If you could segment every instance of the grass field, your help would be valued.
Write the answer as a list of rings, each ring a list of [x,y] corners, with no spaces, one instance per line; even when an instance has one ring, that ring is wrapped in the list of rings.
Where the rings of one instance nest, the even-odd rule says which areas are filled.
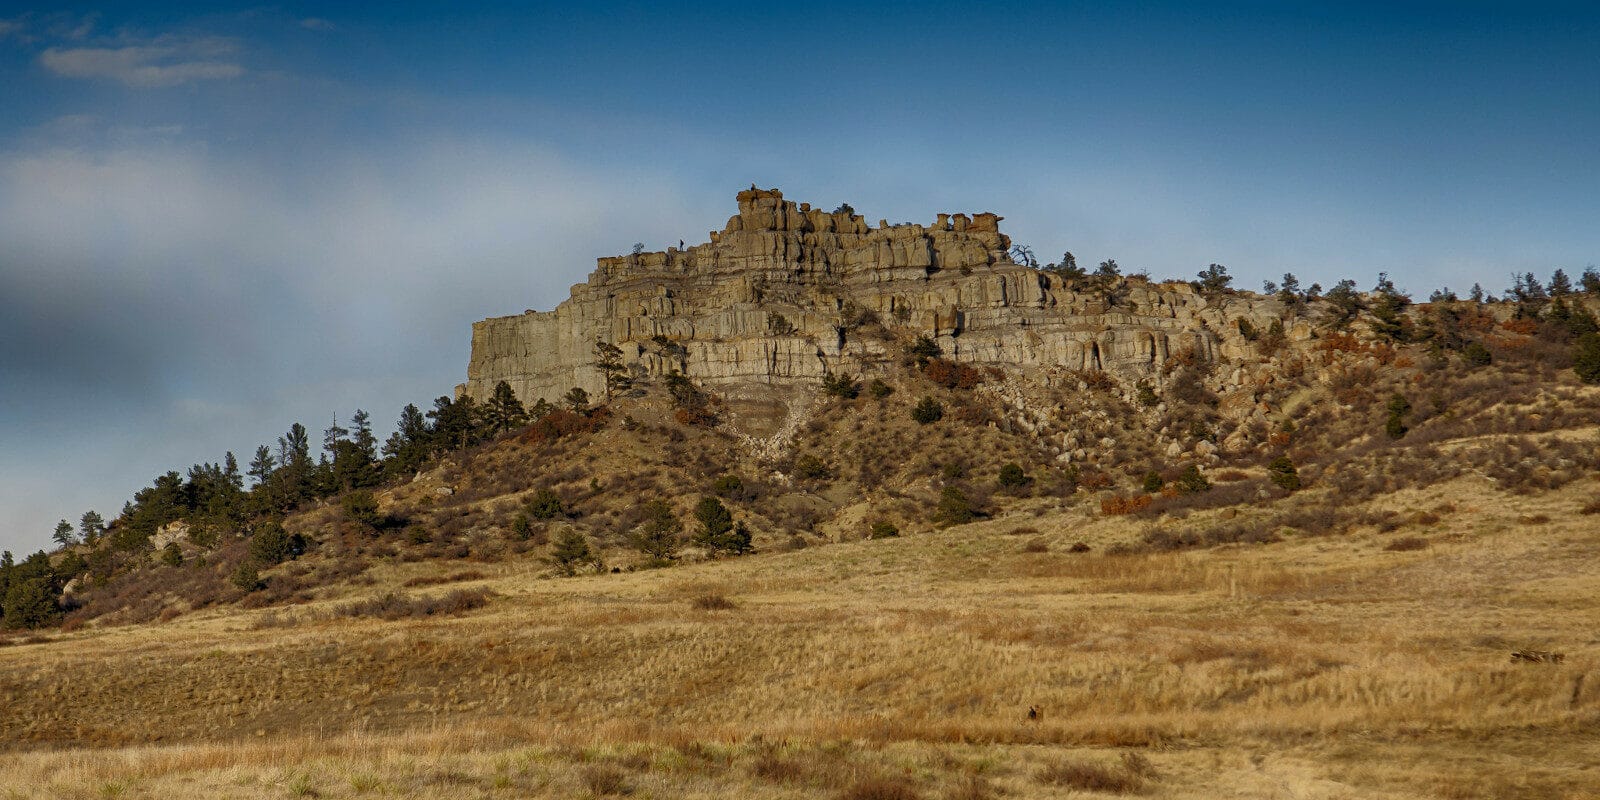
[[[391,620],[337,613],[341,604],[464,568],[451,562],[383,563],[375,583],[320,602],[267,611],[207,610],[160,625],[84,629],[0,646],[0,796],[68,798],[501,797],[731,797],[968,798],[1097,796],[1303,798],[1580,798],[1600,796],[1600,616],[1600,517],[1579,513],[1600,487],[1592,478],[1535,497],[1497,493],[1487,480],[1471,477],[1381,498],[1392,509],[1450,509],[1398,530],[1179,552],[1105,553],[1132,536],[1132,523],[1046,504],[947,531],[612,575],[547,580],[535,559],[472,566],[482,578],[400,590],[415,597],[486,588],[489,604],[461,615]],[[1563,651],[1561,664],[1512,663],[1512,649]],[[1416,549],[1385,549],[1410,536]]]

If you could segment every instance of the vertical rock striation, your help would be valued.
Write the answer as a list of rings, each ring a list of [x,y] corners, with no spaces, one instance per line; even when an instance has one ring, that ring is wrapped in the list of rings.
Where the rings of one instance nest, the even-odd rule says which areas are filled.
[[[575,385],[599,393],[604,381],[593,365],[596,340],[618,344],[630,369],[657,376],[677,369],[707,386],[731,389],[744,385],[815,383],[828,372],[859,373],[898,355],[904,343],[919,335],[932,336],[949,358],[968,363],[1034,370],[1098,370],[1129,378],[1150,375],[1171,354],[1192,349],[1209,360],[1246,345],[1230,321],[1242,316],[1266,325],[1283,311],[1274,301],[1239,295],[1217,304],[1185,284],[1128,279],[1115,296],[1012,261],[996,214],[939,214],[932,224],[869,225],[847,206],[830,212],[785,200],[780,191],[752,189],[738,193],[738,212],[704,244],[598,260],[596,271],[553,311],[487,319],[474,324],[468,381],[458,390],[482,401],[502,379],[527,403],[539,397],[553,400]]]

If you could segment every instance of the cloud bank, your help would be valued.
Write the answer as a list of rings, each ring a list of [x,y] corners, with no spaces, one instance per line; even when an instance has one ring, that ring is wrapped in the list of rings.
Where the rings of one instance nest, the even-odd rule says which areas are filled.
[[[55,74],[67,78],[112,80],[134,88],[161,88],[199,81],[232,79],[245,74],[244,67],[230,59],[238,50],[236,43],[224,38],[208,37],[188,40],[162,39],[152,43],[112,48],[91,47],[69,48],[50,47],[40,54],[38,63]]]

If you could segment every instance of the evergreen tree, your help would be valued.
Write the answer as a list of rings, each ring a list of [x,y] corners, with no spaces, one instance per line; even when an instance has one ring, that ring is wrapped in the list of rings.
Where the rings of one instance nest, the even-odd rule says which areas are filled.
[[[1600,270],[1597,270],[1595,266],[1589,266],[1584,271],[1580,279],[1580,284],[1584,292],[1594,295],[1600,295]]]
[[[942,527],[965,524],[977,518],[977,512],[971,500],[957,486],[947,485],[941,491],[941,495],[935,510],[934,522]]]
[[[551,554],[551,561],[562,574],[569,576],[575,575],[578,567],[593,560],[594,556],[587,539],[582,532],[570,527],[562,531],[553,544]]]
[[[563,402],[573,413],[582,414],[587,414],[590,402],[589,394],[581,387],[574,386],[562,398]]]
[[[657,562],[665,562],[677,558],[679,547],[679,540],[682,524],[673,512],[671,506],[663,500],[657,499],[647,503],[644,508],[644,521],[633,537],[633,544],[642,553]]]
[[[231,451],[226,451],[225,456],[223,474],[224,480],[236,491],[242,491],[244,483],[236,457]]]
[[[1572,294],[1573,290],[1572,282],[1563,269],[1557,268],[1552,275],[1547,288],[1548,295],[1553,298],[1563,297]]]
[[[1232,279],[1227,273],[1226,267],[1216,263],[1212,263],[1204,270],[1198,273],[1199,280],[1192,283],[1195,289],[1203,293],[1212,294],[1226,291],[1231,283]]]
[[[246,473],[255,480],[255,486],[259,488],[266,484],[271,477],[277,464],[268,446],[259,445]]]
[[[388,467],[392,474],[401,475],[417,472],[425,462],[431,449],[431,432],[421,411],[413,404],[407,404],[402,411],[395,430],[383,447],[383,453],[389,458]]]
[[[1324,299],[1328,300],[1327,324],[1336,329],[1343,329],[1356,319],[1365,308],[1365,303],[1357,291],[1353,280],[1345,279],[1338,282],[1333,289],[1329,290]]]
[[[77,539],[75,533],[73,525],[64,519],[61,519],[58,523],[54,531],[52,538],[60,547],[68,547],[77,543]]]
[[[1299,280],[1291,273],[1285,273],[1282,277],[1282,282],[1277,294],[1278,299],[1293,308],[1303,305],[1304,301]]]
[[[522,404],[517,398],[509,383],[502,380],[495,385],[491,398],[486,404],[485,417],[487,425],[494,433],[504,433],[527,423],[527,413]]]
[[[1068,251],[1063,254],[1061,261],[1057,264],[1049,265],[1045,268],[1059,276],[1069,283],[1079,281],[1085,278],[1087,274],[1085,270],[1079,266],[1073,253]]]
[[[1472,287],[1469,293],[1469,300],[1475,304],[1481,304],[1485,302],[1485,293],[1480,284],[1475,282]]]
[[[0,617],[6,627],[21,628],[38,628],[52,624],[59,618],[60,612],[56,599],[60,592],[60,583],[45,552],[39,551],[7,570],[9,576],[5,593],[0,600]]]
[[[463,449],[478,442],[480,417],[479,410],[471,395],[464,395],[458,401],[442,395],[435,400],[435,408],[426,414],[432,421],[432,442],[436,451]]]
[[[330,459],[336,455],[338,443],[346,440],[351,431],[339,425],[336,414],[332,425],[324,431],[324,439],[323,452]]]
[[[101,515],[93,510],[88,510],[80,518],[79,528],[83,542],[92,546],[96,543],[105,530],[105,524]]]
[[[1410,297],[1399,291],[1385,273],[1379,273],[1378,280],[1373,291],[1377,297],[1372,309],[1374,331],[1379,335],[1391,340],[1403,342],[1408,340],[1410,324],[1405,315],[1405,311],[1411,303]]]
[[[617,392],[626,390],[631,383],[626,367],[623,363],[621,349],[614,344],[597,339],[594,348],[595,361],[594,365],[603,375],[606,401],[611,402]]]
[[[751,540],[749,532],[742,524],[736,525],[730,512],[716,497],[702,497],[695,509],[694,515],[700,526],[695,538],[695,542],[703,546],[714,555],[727,554],[739,555],[749,551]]]
[[[1588,333],[1578,338],[1574,348],[1573,365],[1574,371],[1581,381],[1587,384],[1600,384],[1600,333]]]

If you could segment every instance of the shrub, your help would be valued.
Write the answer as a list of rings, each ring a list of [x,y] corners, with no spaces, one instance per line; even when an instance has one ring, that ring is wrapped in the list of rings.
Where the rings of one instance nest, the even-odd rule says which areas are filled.
[[[969,366],[943,359],[936,358],[928,361],[923,368],[925,376],[934,384],[950,389],[970,389],[982,383],[982,372]]]
[[[813,454],[806,454],[796,460],[793,471],[796,476],[803,480],[825,480],[832,477],[832,473],[825,461]]]
[[[1397,552],[1414,551],[1426,549],[1429,545],[1428,540],[1422,537],[1410,536],[1395,539],[1387,544],[1383,550]]]
[[[362,525],[377,528],[383,520],[379,512],[377,500],[371,492],[366,490],[358,490],[347,493],[342,500],[341,505],[348,518]]]
[[[842,375],[836,376],[829,372],[823,379],[823,390],[829,395],[843,399],[854,399],[859,396],[861,385],[853,378]]]
[[[1480,367],[1489,365],[1493,361],[1491,352],[1480,342],[1474,341],[1465,345],[1461,352],[1462,359],[1469,367]]]
[[[1389,438],[1397,440],[1404,437],[1409,430],[1404,421],[1404,416],[1412,410],[1412,406],[1404,395],[1394,392],[1387,404],[1388,417],[1385,426],[1385,431]]]
[[[170,542],[163,549],[160,556],[160,562],[164,565],[172,567],[178,567],[182,565],[184,560],[181,548],[176,542]]]
[[[743,481],[738,475],[726,474],[717,478],[712,485],[713,491],[721,497],[732,498],[741,494],[744,487]]]
[[[1101,500],[1100,506],[1103,514],[1110,516],[1129,514],[1148,506],[1153,500],[1152,496],[1147,494],[1140,494],[1126,497],[1119,495],[1112,495]]]
[[[512,538],[521,541],[526,541],[533,537],[533,525],[530,516],[524,512],[519,512],[512,520],[509,527]],[[414,543],[426,543],[429,538],[423,538],[422,540]],[[426,534],[425,528],[422,534]]]
[[[1000,487],[1011,489],[1021,488],[1032,483],[1032,478],[1026,474],[1021,466],[1013,461],[1002,466],[999,472],[997,481]]]
[[[535,519],[544,520],[549,520],[561,515],[565,512],[561,498],[553,491],[546,487],[541,487],[527,504],[527,513]]]
[[[1059,760],[1046,765],[1037,775],[1037,780],[1042,783],[1080,790],[1116,794],[1128,794],[1140,791],[1143,787],[1143,780],[1138,776],[1123,770],[1118,770],[1092,763],[1072,760]]]
[[[736,609],[737,605],[723,594],[714,592],[704,594],[694,598],[691,603],[694,608],[700,610],[731,610]]]
[[[249,557],[261,565],[270,566],[280,563],[291,556],[290,539],[280,524],[274,521],[269,521],[258,526],[251,537],[249,551]]]
[[[332,615],[346,617],[374,617],[390,620],[459,614],[485,606],[490,600],[489,592],[482,589],[459,589],[438,597],[422,597],[412,598],[396,592],[389,592],[379,597],[340,605],[332,609]]]
[[[911,418],[916,422],[923,425],[934,423],[943,418],[944,412],[943,406],[929,396],[924,396],[911,411]]]
[[[895,525],[887,521],[881,520],[873,523],[870,527],[868,538],[873,539],[893,538],[899,536],[899,530]]]
[[[875,399],[883,399],[890,395],[894,392],[894,388],[880,379],[874,379],[869,385],[867,389],[868,393]]]
[[[252,592],[262,587],[262,582],[256,567],[252,561],[247,559],[239,564],[230,577],[230,582],[236,587],[247,592]]]
[[[942,491],[933,520],[942,527],[964,524],[970,522],[977,517],[977,512],[972,502],[961,490],[954,486],[945,486]]]
[[[1148,494],[1154,494],[1160,491],[1164,487],[1165,482],[1158,472],[1152,470],[1146,473],[1142,482],[1142,490]]]
[[[1150,385],[1144,381],[1140,381],[1136,386],[1136,399],[1139,404],[1147,408],[1156,407],[1160,402],[1160,398]]]
[[[1190,465],[1184,469],[1175,483],[1178,490],[1182,495],[1194,494],[1210,490],[1213,486],[1204,476],[1196,465]]]
[[[907,353],[918,368],[924,367],[930,359],[937,358],[942,355],[942,349],[930,338],[926,336],[921,336],[907,348]]]
[[[1301,483],[1297,469],[1287,455],[1280,455],[1269,463],[1267,469],[1269,477],[1274,484],[1287,491],[1292,492],[1301,488]]]
[[[903,779],[895,778],[867,778],[856,782],[843,791],[839,796],[839,800],[921,800],[922,796],[911,783]]]
[[[591,794],[598,797],[612,795],[624,795],[633,793],[633,787],[629,784],[626,773],[616,766],[608,765],[591,765],[584,768],[582,775],[584,783]]]

